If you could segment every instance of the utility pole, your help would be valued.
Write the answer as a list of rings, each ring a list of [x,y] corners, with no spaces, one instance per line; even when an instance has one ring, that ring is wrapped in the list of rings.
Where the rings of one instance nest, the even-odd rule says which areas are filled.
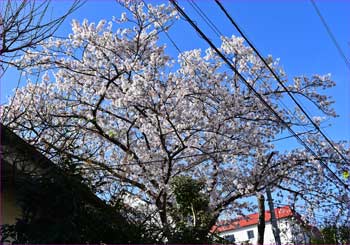
[[[270,188],[268,185],[266,189],[267,199],[268,203],[270,212],[272,229],[274,236],[276,244],[277,245],[281,245],[280,232],[277,222],[274,210],[274,206]],[[271,152],[267,160],[267,163],[268,165],[272,158],[275,152]]]
[[[259,245],[263,245],[264,243],[265,222],[265,198],[263,193],[258,193],[257,196],[259,213],[258,228],[258,233],[257,244]]]
[[[281,245],[280,235],[280,231],[278,227],[276,217],[275,215],[273,201],[270,189],[268,186],[266,189],[267,198],[270,211],[271,219],[272,230],[275,238],[276,245]]]

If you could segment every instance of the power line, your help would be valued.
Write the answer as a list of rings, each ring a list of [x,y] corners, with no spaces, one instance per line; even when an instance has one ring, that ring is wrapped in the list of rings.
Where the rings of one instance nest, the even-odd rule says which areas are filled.
[[[223,34],[217,27],[210,19],[193,0],[190,0],[190,4],[201,17],[213,31],[218,37],[223,36],[225,36]],[[181,55],[182,51],[178,46],[171,36],[169,34],[157,17],[154,15],[152,13],[144,0],[142,0],[147,9],[152,15],[155,19],[155,20],[159,25],[166,36],[178,52]],[[293,137],[295,136],[291,135],[289,136],[288,136],[265,142],[266,143],[270,143],[275,142]],[[307,131],[302,133],[298,133],[298,135],[301,135],[312,132],[314,130],[309,130]],[[283,102],[281,102],[282,104],[287,110],[291,115],[292,113],[288,108]],[[186,58],[187,57],[183,57],[187,63],[189,63]],[[238,51],[234,48],[236,53],[238,53]],[[264,80],[264,84],[266,84]]]
[[[215,0],[215,1],[220,8],[225,14],[226,16],[246,41],[248,44],[254,51],[269,70],[276,80],[283,88],[287,93],[292,100],[316,129],[324,138],[328,143],[335,151],[345,162],[349,163],[349,160],[335,147],[333,143],[313,120],[311,117],[296,99],[288,89],[286,85],[281,81],[279,77],[274,70],[270,67],[266,61],[255,47],[250,41],[230,15],[224,7],[219,1],[220,0]]]
[[[194,10],[198,13],[201,17],[219,38],[223,36],[224,36],[221,31],[217,27],[197,4],[192,0],[189,1],[189,2]],[[282,106],[283,107],[285,108],[288,114],[289,114],[302,124],[301,119],[296,116],[294,116],[290,109],[285,105],[281,99],[280,101],[277,97],[277,99]],[[268,87],[268,86],[267,82],[263,79],[259,78],[266,87]],[[248,74],[249,78],[251,78],[252,80],[256,80],[255,79],[252,74]],[[237,49],[234,47],[232,47],[234,50],[237,55],[239,53]],[[305,130],[307,131],[306,126],[302,125]],[[251,70],[251,66],[248,62],[248,66]],[[290,136],[286,137],[286,138],[295,137],[292,135],[289,137]],[[271,89],[270,91],[273,93],[273,92]]]
[[[350,62],[344,53],[338,42],[333,34],[333,33],[330,28],[325,19],[321,13],[314,0],[310,0],[316,12],[325,28],[332,41],[336,47],[340,55],[343,59],[348,69],[350,70]]]
[[[200,16],[204,21],[216,35],[216,36],[220,38],[220,37],[224,36],[222,32],[220,30],[210,19],[202,9],[196,4],[194,0],[189,0],[189,2],[192,7]],[[282,106],[283,107],[285,108],[288,113],[289,114],[302,124],[301,120],[298,117],[294,116],[290,109],[284,104],[282,100],[277,99]],[[268,87],[267,82],[260,78],[259,81],[260,79],[265,86]],[[239,53],[237,49],[234,46],[233,48],[236,54],[238,54]],[[254,80],[254,77],[250,74],[248,74],[249,77],[253,80]],[[303,126],[304,129],[308,132],[314,131],[312,130],[307,130],[305,126]],[[286,138],[284,139],[290,138],[295,136],[291,135],[283,138]],[[247,66],[251,68],[250,64],[248,62]],[[272,90],[269,91],[273,92]]]
[[[197,7],[198,11],[196,9],[197,13],[199,10],[202,14],[201,16],[208,20],[206,20],[206,22],[209,26],[208,22],[210,23],[214,32],[218,35],[222,35],[222,34],[218,28],[213,23],[194,2],[192,3]],[[298,141],[300,139],[299,135],[305,134],[310,132],[314,130],[310,130],[308,131],[296,134],[293,130],[293,132],[291,136],[284,137],[266,142],[264,143],[269,143],[293,137],[297,137]],[[163,25],[160,24],[160,26],[165,33],[167,37],[178,51],[180,54],[181,52],[181,51],[174,40],[172,39],[163,26]],[[190,157],[192,157],[211,154],[209,153],[205,153],[203,154],[198,154],[180,157],[173,160],[178,160]],[[344,184],[329,168],[326,164],[322,162],[331,173],[336,176],[339,181],[343,184]],[[142,162],[145,163],[150,163],[164,161],[162,160],[153,160],[155,161]],[[228,150],[220,151],[221,152],[228,152],[233,150],[231,149],[232,150]],[[159,23],[159,19],[155,19],[158,23]],[[147,8],[149,7],[145,4]],[[347,187],[346,183],[345,186]],[[311,147],[310,150],[312,150]],[[239,75],[242,77],[240,74]],[[284,121],[283,122],[286,124]],[[305,144],[303,141],[302,142]]]
[[[299,137],[294,131],[281,117],[268,103],[255,89],[241,74],[221,52],[211,41],[200,29],[192,20],[179,6],[175,0],[169,0],[174,6],[177,10],[187,21],[197,32],[210,46],[217,54],[238,76],[246,85],[256,96],[272,113],[288,130],[305,148],[309,152],[316,157],[318,157],[318,155]],[[318,161],[338,180],[339,184],[340,183],[348,190],[348,185],[343,182],[328,166],[328,165],[321,160]]]
[[[189,2],[190,4],[193,8],[202,18],[218,37],[223,36],[222,32],[221,32],[213,22],[207,16],[195,2],[196,1],[190,0]]]
[[[144,0],[142,0],[142,1],[150,14],[151,14],[157,23],[165,34],[169,40],[179,53],[180,55],[182,52],[176,43],[171,37],[168,33],[167,31],[157,17],[157,16],[154,15],[151,11],[147,4]]]
[[[195,154],[181,156],[173,159],[174,161],[194,157],[199,157],[208,155],[212,154],[223,153],[230,153],[234,151],[236,149],[224,149],[226,150],[221,150],[208,152]],[[287,139],[288,138],[294,137],[294,135],[290,136],[283,137],[265,142],[264,142],[265,144],[273,142],[275,142]],[[154,160],[139,162],[142,164],[149,164],[153,163],[162,162],[165,160],[163,159],[156,159],[158,160]],[[310,133],[313,131],[311,130],[308,131],[299,133],[297,133],[297,135],[301,135],[305,134]],[[125,165],[133,165],[138,164],[140,163],[129,163]]]
[[[187,158],[200,157],[204,156],[208,156],[212,154],[225,153],[230,153],[237,149],[235,149],[229,148],[231,149],[226,149],[208,152],[203,153],[191,154],[177,157],[173,159],[173,161],[182,160]],[[119,164],[118,166],[125,165],[133,165],[148,164],[159,163],[164,162],[164,159],[156,159],[154,160],[144,161],[128,163],[123,164]],[[267,144],[273,142],[284,140],[288,138],[295,137],[293,136],[285,136],[287,137],[283,137],[268,141],[263,143]],[[309,130],[309,131],[297,133],[297,135],[301,135],[309,133],[312,133],[313,130]]]
[[[189,0],[193,3],[191,5],[196,11],[204,20],[216,34],[219,37],[224,35],[221,32],[213,22],[207,16],[196,3],[192,0]],[[167,31],[159,20],[156,16],[152,14],[145,1],[143,0],[142,0],[147,9],[152,15],[155,19],[156,22],[158,23],[162,30],[166,35],[169,40],[178,52],[179,52],[180,55],[182,52],[181,50],[176,43],[168,33]],[[276,142],[290,138],[295,137],[294,135],[290,135],[288,136],[282,137],[264,142],[266,144],[274,142]],[[213,151],[212,153],[197,154],[176,158],[173,160],[178,160],[190,157],[194,157],[206,155],[214,153]],[[150,161],[142,162],[144,164],[159,162],[161,162],[164,160],[154,160]],[[314,130],[307,130],[307,131],[299,133],[297,133],[298,136],[310,133]],[[232,149],[230,150],[226,150],[215,152],[215,153],[230,152],[233,150]],[[188,62],[185,56],[184,59]],[[237,49],[236,52],[238,52]],[[289,113],[291,113],[290,110]],[[284,104],[283,105],[286,107]]]

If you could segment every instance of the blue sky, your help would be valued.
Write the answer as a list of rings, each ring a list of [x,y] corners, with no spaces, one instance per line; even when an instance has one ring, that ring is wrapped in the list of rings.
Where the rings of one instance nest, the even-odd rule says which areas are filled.
[[[330,122],[334,126],[323,129],[327,135],[333,140],[350,140],[350,102],[349,98],[350,90],[350,73],[345,64],[331,40],[309,0],[282,1],[222,0],[223,4],[246,34],[264,56],[270,54],[276,58],[280,58],[280,63],[287,72],[289,79],[297,75],[305,75],[309,76],[316,73],[323,74],[331,73],[333,79],[338,83],[336,87],[326,93],[332,95],[336,102],[335,107],[339,117]],[[345,54],[350,57],[350,32],[348,28],[350,21],[350,1],[332,1],[320,0],[316,3],[334,34]],[[81,21],[85,18],[91,21],[97,22],[101,19],[110,19],[114,16],[119,16],[123,10],[112,0],[98,1],[89,1],[68,18],[58,31],[57,35],[66,36],[70,31],[70,23],[73,18]],[[208,48],[206,44],[185,21],[179,20],[170,32],[171,36],[178,45],[182,51],[197,48]],[[213,1],[205,0],[195,2],[219,28],[224,34],[230,36],[237,33]],[[11,69],[1,81],[1,103],[5,103],[17,84],[18,73]],[[219,40],[212,31],[206,26],[187,1],[182,0],[178,3],[184,7],[186,12],[202,27],[217,45]],[[71,1],[57,1],[52,2],[54,15],[62,13]],[[165,36],[160,41],[168,44],[168,53],[177,57],[177,52]],[[163,1],[146,1],[155,4]]]

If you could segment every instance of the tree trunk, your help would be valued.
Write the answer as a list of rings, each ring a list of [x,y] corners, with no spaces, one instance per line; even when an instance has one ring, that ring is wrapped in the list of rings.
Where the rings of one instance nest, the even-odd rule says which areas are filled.
[[[165,194],[162,190],[156,201],[156,205],[159,211],[160,218],[162,226],[163,233],[163,237],[168,238],[166,239],[171,239],[170,235],[170,231],[167,217],[167,213],[166,198],[166,192]]]
[[[265,205],[264,203],[265,199],[263,194],[262,193],[258,193],[257,195],[258,203],[259,214],[258,229],[258,235],[257,244],[264,244],[264,240],[265,224]]]

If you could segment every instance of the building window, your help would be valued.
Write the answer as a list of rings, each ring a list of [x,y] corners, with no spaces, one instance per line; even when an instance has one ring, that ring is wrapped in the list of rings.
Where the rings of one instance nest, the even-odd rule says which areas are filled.
[[[253,230],[249,230],[248,232],[247,230],[248,239],[250,239],[254,238],[254,231]]]
[[[231,243],[234,243],[235,242],[235,238],[234,234],[230,235],[225,236],[225,240]]]

